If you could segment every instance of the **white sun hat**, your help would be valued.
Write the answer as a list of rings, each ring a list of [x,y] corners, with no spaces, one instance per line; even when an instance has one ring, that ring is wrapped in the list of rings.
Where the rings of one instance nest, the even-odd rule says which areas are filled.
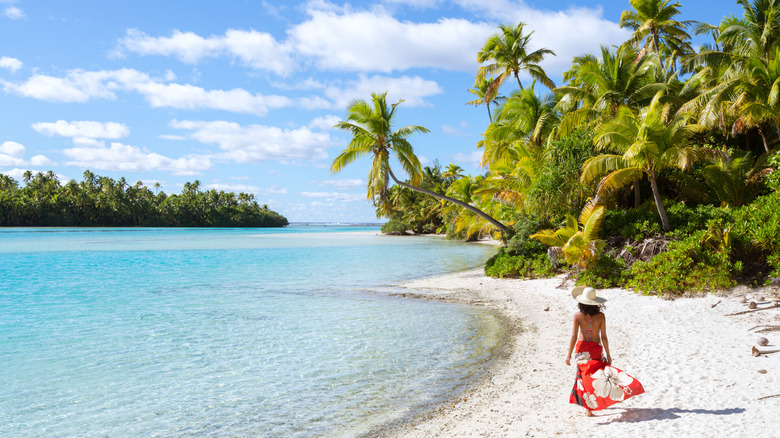
[[[588,305],[598,305],[602,304],[607,301],[605,298],[597,296],[597,292],[594,288],[588,287],[579,286],[573,288],[571,292],[573,298],[580,303]]]

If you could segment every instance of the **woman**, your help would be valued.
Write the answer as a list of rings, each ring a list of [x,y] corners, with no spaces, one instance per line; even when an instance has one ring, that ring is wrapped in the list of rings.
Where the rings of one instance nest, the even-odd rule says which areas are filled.
[[[641,383],[626,373],[610,365],[612,361],[606,331],[606,319],[601,310],[606,299],[598,296],[595,289],[588,287],[575,287],[572,291],[572,296],[578,303],[580,311],[575,314],[571,339],[565,364],[570,365],[570,358],[574,350],[577,369],[576,379],[569,402],[585,407],[587,416],[593,416],[592,411],[603,409],[613,404],[644,392]]]

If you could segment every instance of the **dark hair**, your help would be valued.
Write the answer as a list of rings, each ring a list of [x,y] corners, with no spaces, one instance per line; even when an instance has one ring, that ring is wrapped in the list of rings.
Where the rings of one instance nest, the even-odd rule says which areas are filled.
[[[581,312],[585,314],[590,316],[594,316],[600,313],[604,308],[603,304],[601,305],[591,305],[580,303],[577,304]]]

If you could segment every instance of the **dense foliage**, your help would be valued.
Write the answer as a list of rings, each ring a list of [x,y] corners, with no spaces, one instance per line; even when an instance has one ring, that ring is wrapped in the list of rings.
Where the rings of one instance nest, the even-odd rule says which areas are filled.
[[[554,56],[553,48],[535,48],[523,24],[500,27],[476,56],[481,65],[471,92],[479,98],[468,103],[487,106],[486,130],[476,147],[482,151],[483,175],[420,180],[421,170],[413,170],[405,188],[421,183],[449,197],[442,202],[392,186],[389,192],[395,196],[388,202],[375,196],[378,215],[392,218],[385,230],[398,233],[442,231],[468,240],[489,234],[507,243],[485,266],[486,274],[498,277],[536,277],[565,272],[579,283],[600,287],[621,286],[652,294],[678,294],[727,288],[738,282],[759,283],[780,275],[780,152],[780,0],[738,0],[743,16],[728,16],[718,25],[676,20],[683,6],[670,0],[630,0],[619,24],[634,33],[624,44],[574,58],[560,85],[553,84],[540,65],[544,57]],[[711,43],[696,50],[691,43],[691,33],[712,37]],[[401,162],[406,168],[413,164],[411,147],[406,142]],[[380,176],[390,168],[382,148],[373,149],[387,169],[371,174]],[[516,84],[518,88],[501,97],[498,90]],[[530,85],[520,81],[522,71],[535,79]],[[549,87],[550,93],[539,93],[540,86]]]
[[[237,194],[212,189],[202,191],[199,182],[186,183],[181,194],[155,193],[139,181],[134,185],[127,184],[123,178],[115,180],[86,171],[82,182],[72,180],[63,185],[52,171],[33,175],[30,171],[25,174],[25,186],[21,188],[16,180],[0,174],[0,226],[171,226],[194,227],[280,227],[289,224],[286,218],[271,210],[266,205],[260,206],[251,194]]]

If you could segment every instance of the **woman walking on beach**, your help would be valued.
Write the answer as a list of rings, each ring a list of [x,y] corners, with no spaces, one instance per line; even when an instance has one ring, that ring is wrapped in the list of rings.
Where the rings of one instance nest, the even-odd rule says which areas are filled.
[[[606,331],[606,317],[601,311],[605,298],[597,296],[596,289],[588,287],[575,287],[572,291],[572,296],[578,303],[579,311],[574,316],[572,335],[565,364],[569,365],[573,351],[577,369],[576,379],[570,398],[570,402],[585,407],[587,416],[592,416],[592,410],[600,410],[621,401],[644,392],[641,383],[626,373],[611,366],[612,361]]]

